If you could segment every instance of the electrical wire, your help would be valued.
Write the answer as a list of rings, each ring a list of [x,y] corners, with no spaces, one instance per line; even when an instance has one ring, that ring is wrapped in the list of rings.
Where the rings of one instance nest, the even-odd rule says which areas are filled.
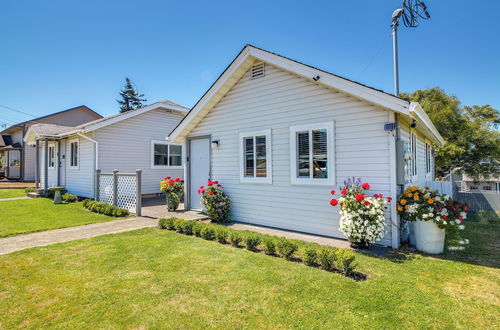
[[[30,116],[34,118],[36,118],[38,117],[32,114],[27,113],[20,110],[16,109],[0,104],[0,107],[2,107],[6,109],[20,113],[26,115]]]
[[[386,45],[386,41],[388,40],[384,39],[381,44],[379,48],[375,54],[372,57],[368,63],[365,67],[354,79],[354,80],[358,80],[366,71],[372,65],[374,61],[380,54],[383,49],[387,44]],[[388,34],[388,38],[390,39],[391,35],[392,34]]]
[[[419,25],[418,18],[426,20],[430,18],[430,14],[428,13],[426,5],[420,0],[403,0],[403,8],[402,21],[406,27],[416,27]]]

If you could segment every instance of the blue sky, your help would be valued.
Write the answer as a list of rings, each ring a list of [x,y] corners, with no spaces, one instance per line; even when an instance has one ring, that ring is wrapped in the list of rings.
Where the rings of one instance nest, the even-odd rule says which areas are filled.
[[[0,104],[39,116],[83,104],[104,115],[110,115],[118,112],[117,98],[125,77],[129,76],[151,103],[166,98],[191,108],[245,44],[249,43],[334,73],[389,92],[393,92],[390,22],[392,11],[402,4],[400,0],[315,1],[100,1],[3,1],[0,5]],[[414,30],[400,26],[400,83],[402,92],[438,86],[458,96],[465,105],[490,104],[500,110],[500,30],[497,24],[500,1],[428,0],[426,4],[433,17]],[[0,124],[30,119],[27,115],[0,108]]]

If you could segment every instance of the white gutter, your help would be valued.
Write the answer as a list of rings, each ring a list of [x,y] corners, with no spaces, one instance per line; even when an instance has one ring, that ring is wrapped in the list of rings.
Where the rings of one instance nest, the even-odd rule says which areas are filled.
[[[81,137],[88,140],[89,141],[95,144],[95,170],[99,169],[98,164],[98,149],[99,151],[98,145],[99,147],[98,141],[95,140],[78,132],[76,134]]]

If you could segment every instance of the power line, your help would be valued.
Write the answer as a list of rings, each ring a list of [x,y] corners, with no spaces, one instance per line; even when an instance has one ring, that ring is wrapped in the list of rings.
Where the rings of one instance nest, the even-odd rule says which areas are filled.
[[[0,107],[2,107],[6,109],[20,113],[26,115],[30,116],[34,118],[38,118],[36,116],[22,111],[17,109],[16,109],[3,105],[0,104]]]
[[[354,79],[355,80],[356,80],[363,75],[372,64],[374,61],[380,54],[383,49],[386,45],[386,43],[387,39],[390,39],[391,35],[392,34],[388,34],[387,37],[389,38],[383,40],[379,49],[378,50],[372,57],[366,66]]]

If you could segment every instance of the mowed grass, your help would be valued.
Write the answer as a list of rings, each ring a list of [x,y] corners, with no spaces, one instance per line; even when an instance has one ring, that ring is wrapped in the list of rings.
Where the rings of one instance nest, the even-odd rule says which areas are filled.
[[[6,198],[21,197],[25,197],[26,195],[24,189],[0,189],[0,199]]]
[[[0,201],[0,237],[10,236],[19,234],[39,231],[80,225],[106,221],[115,220],[116,218],[94,213],[84,209],[81,202],[76,203],[55,205],[52,200],[44,198],[33,198],[35,199],[4,201]]]
[[[144,229],[130,232],[21,251],[0,257],[0,328],[200,328],[329,328],[476,328],[481,329],[498,327],[500,312],[500,270],[496,268],[411,254],[398,254],[389,258],[378,258],[357,253],[360,270],[370,277],[364,281],[358,281],[297,263],[224,245],[194,237],[156,229]],[[477,227],[473,223],[467,231],[474,233]],[[498,228],[492,226],[488,229],[495,232],[498,241]],[[476,262],[482,261],[478,255]]]

